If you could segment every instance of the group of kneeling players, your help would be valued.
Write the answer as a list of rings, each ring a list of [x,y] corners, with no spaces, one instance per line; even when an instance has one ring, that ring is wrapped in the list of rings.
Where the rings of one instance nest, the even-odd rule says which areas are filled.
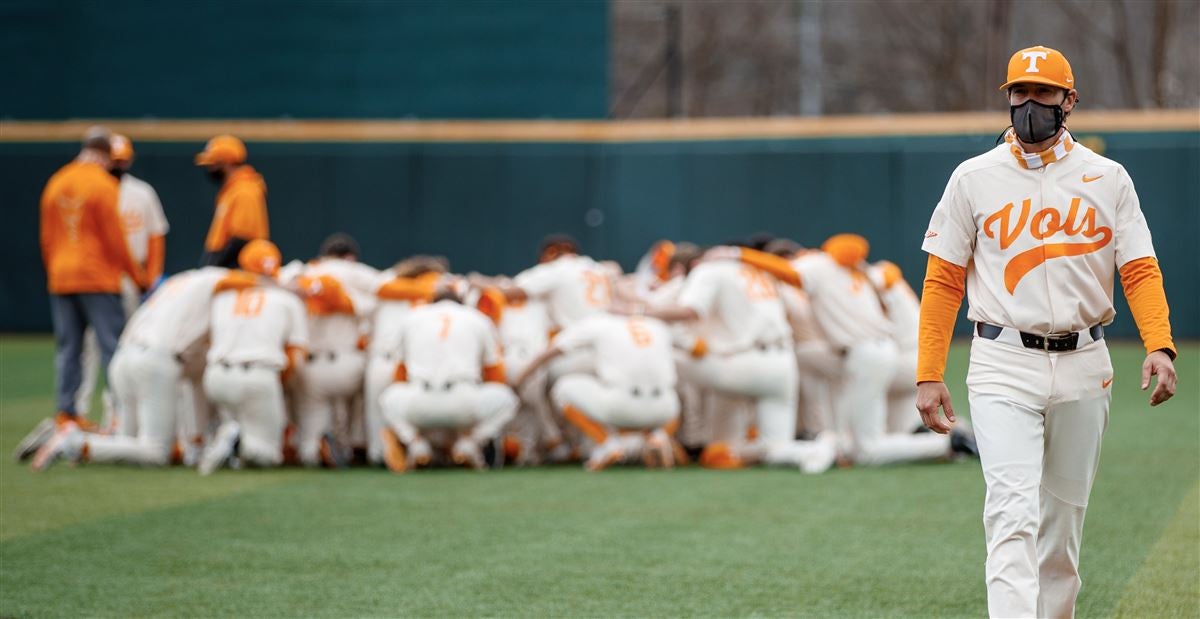
[[[814,250],[784,239],[761,238],[705,250],[688,243],[657,242],[632,273],[580,254],[576,241],[558,234],[544,240],[537,265],[512,278],[451,274],[445,258],[414,255],[381,272],[360,262],[355,240],[339,233],[325,240],[315,260],[285,264],[276,246],[260,239],[241,249],[237,269],[205,267],[169,277],[130,318],[108,370],[110,403],[103,423],[45,420],[22,442],[16,455],[39,471],[57,461],[196,466],[202,475],[226,467],[298,465],[335,468],[365,463],[400,473],[433,465],[479,469],[576,462],[595,472],[620,463],[666,468],[692,463],[720,470],[767,463],[819,474],[835,465],[873,465],[976,454],[971,432],[960,427],[947,436],[924,432],[914,408],[918,299],[891,262],[869,262],[867,240],[852,234],[836,235]]]

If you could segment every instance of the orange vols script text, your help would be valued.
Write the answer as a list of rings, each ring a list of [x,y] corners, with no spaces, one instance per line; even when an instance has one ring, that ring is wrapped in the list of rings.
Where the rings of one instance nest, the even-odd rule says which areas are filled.
[[[1079,243],[1048,243],[1022,252],[1013,257],[1005,267],[1005,285],[1011,296],[1019,282],[1026,274],[1046,261],[1054,258],[1083,255],[1097,251],[1110,243],[1113,237],[1110,227],[1096,227],[1096,208],[1088,207],[1080,220],[1079,214],[1081,198],[1072,198],[1065,220],[1057,209],[1048,207],[1040,210],[1030,218],[1031,199],[1023,200],[1018,218],[1014,223],[1011,216],[1016,205],[1009,203],[988,217],[984,223],[984,232],[988,238],[997,238],[992,224],[999,222],[999,241],[1001,250],[1005,250],[1021,235],[1027,224],[1031,236],[1037,240],[1042,240],[1061,231],[1070,236],[1081,236],[1092,241]]]

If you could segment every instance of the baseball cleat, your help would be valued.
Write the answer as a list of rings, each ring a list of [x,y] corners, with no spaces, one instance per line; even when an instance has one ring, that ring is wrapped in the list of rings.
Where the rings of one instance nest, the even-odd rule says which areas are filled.
[[[643,462],[647,468],[660,468],[669,469],[674,468],[674,452],[670,438],[663,429],[658,429],[646,435],[643,451]]]
[[[388,428],[381,428],[380,433],[383,445],[383,461],[389,471],[397,474],[406,472],[408,469],[408,459],[403,445],[393,431]]]
[[[460,438],[455,443],[451,451],[451,456],[454,463],[458,465],[478,470],[484,470],[486,467],[484,456],[480,448],[474,441],[467,438]]]
[[[198,472],[202,475],[208,475],[227,463],[233,458],[239,441],[240,427],[236,421],[226,421],[219,426],[211,442],[205,449],[199,459]]]
[[[626,456],[618,439],[610,439],[596,447],[584,464],[587,471],[594,472],[601,471],[621,461]]]
[[[31,469],[36,472],[44,471],[57,459],[61,457],[72,462],[76,462],[81,458],[85,442],[83,432],[76,427],[69,426],[56,432],[35,454],[31,463]]]
[[[830,469],[837,459],[838,455],[836,436],[830,432],[821,432],[813,442],[814,445],[819,447],[818,451],[810,457],[804,458],[800,465],[800,470],[807,474],[817,474],[822,473]]]
[[[342,457],[338,446],[332,434],[326,433],[320,438],[318,450],[322,465],[327,468],[336,469],[345,467],[346,463]]]
[[[433,455],[433,451],[428,441],[423,438],[416,438],[409,446],[409,461],[411,466],[416,467],[425,467],[431,464]]]
[[[969,457],[979,458],[979,453],[977,443],[972,433],[967,430],[957,427],[950,431],[950,448],[952,456]]]
[[[14,458],[17,462],[23,462],[31,457],[55,434],[57,427],[56,423],[54,419],[46,418],[39,422],[36,427],[19,442],[13,454]]]
[[[746,464],[735,452],[730,443],[723,441],[716,441],[705,446],[698,458],[701,467],[722,470],[727,470],[744,468]]]

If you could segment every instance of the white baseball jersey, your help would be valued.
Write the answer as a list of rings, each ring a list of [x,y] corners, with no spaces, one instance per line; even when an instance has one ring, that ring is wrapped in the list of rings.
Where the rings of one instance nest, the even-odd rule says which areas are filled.
[[[514,284],[532,297],[547,302],[551,317],[559,327],[563,328],[584,317],[606,311],[612,302],[613,270],[585,256],[565,255],[551,262],[540,264],[521,273],[514,278]]]
[[[611,385],[629,385],[674,387],[676,377],[671,334],[666,325],[659,320],[643,317],[626,317],[601,314],[582,319],[564,330],[553,340],[554,347],[566,352],[587,349],[594,351],[598,376],[602,382]]]
[[[699,329],[712,350],[721,353],[730,353],[751,349],[757,344],[771,344],[782,341],[791,342],[792,335],[774,278],[759,269],[731,260],[720,260],[701,264],[690,272],[679,295],[678,303],[697,312],[703,321]]]
[[[863,273],[857,272],[840,265],[824,252],[809,252],[795,259],[792,264],[800,276],[801,285],[807,293],[815,316],[822,330],[830,342],[836,347],[848,348],[864,340],[890,339],[893,327],[884,312],[876,289]]]
[[[512,304],[505,307],[498,329],[503,344],[506,367],[510,373],[520,372],[528,362],[547,347],[549,343],[549,335],[552,325],[546,306],[540,302],[531,300],[521,304]]]
[[[891,287],[884,289],[883,267],[873,266],[867,271],[880,292],[880,296],[893,327],[893,337],[896,341],[900,351],[916,351],[918,344],[920,300],[910,286],[903,280],[895,282]]]
[[[420,306],[409,312],[400,329],[399,361],[405,364],[409,382],[425,381],[435,385],[464,381],[480,381],[484,367],[499,365],[502,361],[499,337],[496,329],[490,319],[476,310],[448,300]]]
[[[376,300],[375,290],[392,278],[383,276],[377,269],[362,263],[334,257],[322,257],[307,264],[302,273],[309,277],[331,276],[339,281],[354,305],[356,316],[369,316],[373,311]]]
[[[967,270],[968,319],[1040,334],[1065,333],[1111,322],[1115,313],[1112,302],[1115,269],[1130,261],[1154,255],[1151,237],[1132,182],[1124,167],[1078,144],[1061,160],[1030,171],[1019,166],[1006,143],[958,165],[934,211],[921,249]]]
[[[127,242],[133,259],[141,265],[147,261],[149,240],[152,236],[159,236],[167,234],[169,227],[158,196],[152,186],[126,172],[121,178],[119,191],[118,206],[122,220]]]
[[[227,275],[228,270],[220,267],[205,267],[200,269],[185,271],[170,277],[158,288],[150,298],[133,313],[121,337],[122,344],[131,343],[158,349],[168,350],[178,354],[183,352],[208,332],[210,319],[209,315],[214,286]]]
[[[211,345],[207,359],[210,364],[224,361],[230,363],[251,363],[280,370],[287,366],[286,345],[308,348],[308,336],[305,307],[298,297],[285,289],[273,286],[260,286],[237,290],[228,290],[217,293],[212,300],[211,329]]]

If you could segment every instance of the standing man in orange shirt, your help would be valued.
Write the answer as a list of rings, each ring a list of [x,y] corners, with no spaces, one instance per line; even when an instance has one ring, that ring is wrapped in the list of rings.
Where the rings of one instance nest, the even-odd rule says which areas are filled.
[[[143,290],[149,287],[148,276],[133,258],[127,244],[118,207],[119,183],[111,172],[111,135],[105,128],[90,129],[84,137],[82,150],[76,159],[59,170],[47,183],[40,204],[40,242],[47,275],[56,341],[56,391],[60,422],[77,422],[76,396],[81,380],[80,356],[85,328],[91,327],[96,334],[100,349],[102,366],[107,369],[126,319],[120,296],[122,275],[126,274]]]
[[[209,140],[204,150],[195,157],[195,164],[206,168],[211,180],[220,186],[213,220],[205,242],[201,266],[218,266],[236,269],[239,250],[254,239],[269,239],[265,181],[246,161],[247,153],[245,145],[240,139],[230,135],[219,135]]]

